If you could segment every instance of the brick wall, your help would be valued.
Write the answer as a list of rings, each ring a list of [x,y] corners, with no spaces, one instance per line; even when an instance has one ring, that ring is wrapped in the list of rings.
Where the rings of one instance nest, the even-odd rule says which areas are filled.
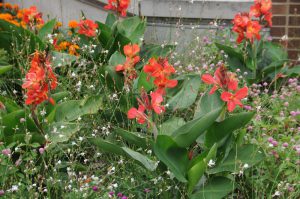
[[[271,29],[271,35],[273,36],[274,40],[279,42],[285,46],[289,53],[290,58],[296,61],[300,59],[300,0],[273,0],[273,6],[272,10],[273,14],[273,26]]]

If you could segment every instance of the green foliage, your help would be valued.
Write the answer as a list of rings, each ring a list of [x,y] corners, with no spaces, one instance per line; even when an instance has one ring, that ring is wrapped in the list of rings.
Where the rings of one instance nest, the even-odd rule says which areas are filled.
[[[38,37],[42,40],[45,40],[48,34],[52,34],[55,27],[57,21],[55,20],[57,19],[53,19],[49,21],[43,25],[41,29],[40,29],[38,33]]]

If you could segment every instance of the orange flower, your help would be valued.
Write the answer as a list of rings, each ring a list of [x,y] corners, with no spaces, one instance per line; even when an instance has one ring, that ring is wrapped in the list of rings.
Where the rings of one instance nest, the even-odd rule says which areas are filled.
[[[246,35],[247,38],[250,39],[251,42],[253,42],[254,38],[255,36],[257,40],[260,40],[261,37],[259,33],[261,29],[261,27],[258,21],[249,21],[247,26]]]
[[[80,49],[78,45],[74,44],[71,44],[69,47],[69,54],[72,55],[78,56],[79,55],[77,51],[79,49]]]
[[[58,22],[60,21],[56,22],[54,29],[57,29],[62,26],[62,22]]]
[[[78,22],[74,20],[71,20],[71,22],[70,20],[68,24],[69,28],[74,28],[74,29],[78,27]]]
[[[96,36],[96,29],[98,28],[98,24],[95,23],[91,20],[87,19],[85,20],[81,20],[78,25],[79,27],[78,33],[81,34],[86,35],[88,37],[92,37]]]
[[[13,8],[11,4],[10,3],[6,3],[5,2],[4,7],[8,9],[12,9]]]
[[[0,19],[7,21],[9,21],[13,20],[13,16],[11,14],[7,13],[3,13],[3,15],[1,12],[0,17]]]

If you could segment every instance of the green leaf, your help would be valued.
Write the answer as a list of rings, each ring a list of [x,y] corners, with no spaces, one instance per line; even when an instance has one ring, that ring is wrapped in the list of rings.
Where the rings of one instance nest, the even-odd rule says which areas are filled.
[[[0,75],[1,75],[12,69],[13,66],[11,65],[0,65]]]
[[[295,76],[296,77],[300,75],[300,65],[296,65],[298,66],[294,66],[291,68],[289,68],[283,72],[285,75],[291,76]]]
[[[89,139],[89,142],[96,146],[98,146],[96,147],[102,151],[110,153],[113,153],[119,155],[124,156],[125,154],[124,150],[119,146],[118,145],[102,139],[100,138],[92,138],[94,139]]]
[[[57,143],[61,143],[69,140],[75,133],[79,131],[81,127],[79,124],[75,123],[61,122],[56,122],[58,123],[53,123],[48,126],[46,130],[48,137],[49,135],[49,140],[51,141],[51,145],[56,145]]]
[[[115,130],[114,128],[114,132],[125,140],[131,144],[133,144],[139,147],[146,148],[147,148],[147,145],[146,138],[142,136],[137,132],[135,132],[133,133],[120,128],[116,128]]]
[[[242,53],[237,51],[233,48],[229,46],[224,45],[219,43],[215,43],[215,45],[216,45],[218,49],[222,50],[230,57],[235,57],[239,59],[241,61],[245,60],[244,59]]]
[[[249,144],[238,148],[231,151],[225,160],[215,167],[207,171],[211,174],[213,174],[226,171],[233,172],[238,172],[240,169],[244,164],[248,164],[249,166],[250,167],[258,163],[263,160],[265,156],[262,150],[261,150],[255,145]]]
[[[208,181],[208,183],[201,187],[200,190],[191,196],[191,199],[222,199],[235,189],[234,182],[227,178],[223,177],[214,177]]]
[[[117,20],[116,16],[112,13],[108,13],[105,23],[108,27],[112,27],[113,25]]]
[[[117,50],[110,58],[108,63],[109,63],[110,66],[114,66],[114,67],[118,65],[119,64],[124,64],[125,60],[126,62],[126,57],[119,52]]]
[[[160,134],[168,135],[171,136],[174,132],[177,129],[182,126],[186,123],[184,120],[184,119],[176,117],[172,117],[172,118],[168,120],[162,124],[161,125],[159,131]]]
[[[194,118],[198,118],[202,117],[206,114],[212,111],[222,107],[224,106],[224,102],[222,101],[220,97],[220,94],[217,90],[214,94],[210,94],[207,92],[201,97],[197,104],[196,110],[195,111]]]
[[[41,29],[40,29],[38,33],[38,37],[43,40],[45,40],[48,34],[52,34],[55,26],[56,24],[56,19],[53,19],[47,22],[47,23],[43,25]]]
[[[154,161],[151,160],[145,156],[135,151],[131,150],[131,149],[126,147],[122,147],[123,150],[132,158],[137,161],[141,164],[147,169],[151,171],[154,171],[156,169],[156,165]]]
[[[200,118],[195,119],[186,123],[186,124],[179,128],[174,132],[172,136],[177,144],[182,147],[188,147],[193,143],[195,142],[197,138],[205,132],[214,122],[217,119],[220,114],[222,109],[220,108],[219,108],[208,113],[202,117]]]
[[[110,43],[112,39],[113,35],[111,28],[109,26],[98,21],[95,22],[98,24],[98,28],[100,29],[100,33],[98,37],[98,38],[101,43],[103,47],[107,49],[111,43]]]
[[[131,17],[123,20],[118,23],[117,26],[118,32],[125,36],[126,37],[133,43],[141,44],[142,42],[142,41],[146,27],[146,21],[145,21],[141,19],[137,16],[133,17]]]
[[[4,104],[6,112],[9,113],[16,111],[21,109],[21,107],[14,101],[12,99],[1,96],[0,97],[0,102],[2,102]]]
[[[153,82],[153,78],[150,78],[148,82],[147,76],[149,76],[143,71],[141,71],[139,75],[138,76],[138,77],[134,83],[135,83],[134,86],[134,90],[135,90],[139,91],[142,87],[143,88],[147,91],[148,91],[152,90],[155,86]]]
[[[211,148],[206,156],[201,156],[204,158],[202,159],[198,159],[189,170],[188,173],[188,193],[192,193],[193,190],[196,185],[204,174],[205,170],[206,172],[207,165],[209,161],[210,160],[215,158],[217,150],[217,144],[214,144]]]
[[[224,120],[225,121],[219,122],[215,122],[208,130],[205,137],[205,145],[208,147],[212,146],[215,143],[217,143],[230,134],[234,131],[240,128],[245,126],[252,118],[254,114],[255,113],[249,112],[245,112],[243,113],[239,113],[229,117]]]
[[[183,109],[187,108],[192,105],[195,101],[197,97],[201,82],[201,80],[199,76],[198,75],[196,76],[190,77],[184,81],[182,88],[179,92],[168,101],[169,107],[174,110],[179,109]]]
[[[188,162],[188,154],[186,149],[184,148],[179,147],[174,140],[170,137],[166,135],[158,135],[156,141],[154,145],[154,152],[158,158],[160,160],[165,164],[179,181],[183,182],[187,182],[186,177],[187,168]]]
[[[75,120],[84,115],[97,113],[100,108],[102,108],[102,97],[98,96],[92,96],[82,100],[71,100],[57,105],[56,108],[55,121],[58,122],[67,121],[71,121]]]

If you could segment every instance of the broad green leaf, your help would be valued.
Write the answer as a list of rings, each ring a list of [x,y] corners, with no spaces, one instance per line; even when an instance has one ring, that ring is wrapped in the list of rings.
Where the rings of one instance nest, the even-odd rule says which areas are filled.
[[[191,77],[185,80],[182,87],[180,91],[168,101],[169,107],[174,110],[179,109],[183,109],[187,108],[192,105],[195,101],[197,97],[201,82],[201,80],[199,76],[193,76],[195,77]]]
[[[224,120],[225,121],[219,122],[215,122],[208,130],[205,136],[205,145],[208,147],[212,146],[215,143],[217,143],[230,134],[234,131],[240,128],[245,126],[251,119],[253,117],[254,113],[250,112],[246,112],[242,113],[239,113],[229,117]]]
[[[92,138],[94,139],[89,139],[89,142],[96,146],[98,146],[96,147],[102,151],[115,154],[118,155],[124,156],[125,154],[124,150],[121,147],[114,143],[104,140],[100,138]]]
[[[221,177],[215,177],[209,180],[208,183],[202,186],[199,191],[198,191],[191,196],[191,199],[221,199],[228,195],[230,192],[234,191],[235,187],[234,182],[227,178],[223,177],[219,176]]]
[[[12,69],[12,65],[0,65],[0,75],[1,75]]]
[[[23,109],[21,110],[17,110],[6,115],[2,117],[2,126],[4,126],[4,132],[5,136],[11,136],[15,133],[21,132],[25,134],[25,129],[27,129],[31,132],[37,132],[38,130],[35,125],[33,121],[28,116],[29,113],[26,114],[24,110]],[[25,119],[25,122],[22,122],[21,119]],[[16,131],[15,129],[17,128],[18,130]]]
[[[2,102],[4,104],[6,112],[9,113],[16,111],[21,109],[21,108],[15,101],[11,99],[6,97],[0,96],[0,102]]]
[[[201,118],[197,118],[193,120],[188,122],[184,125],[179,128],[174,132],[172,136],[174,140],[179,146],[184,147],[188,147],[193,143],[195,142],[197,138],[205,132],[214,122],[218,117],[220,114],[222,109],[220,108],[219,108],[208,113],[202,117]]]
[[[150,78],[148,81],[147,74],[143,71],[141,71],[139,75],[138,76],[138,77],[134,83],[135,83],[134,86],[135,88],[134,89],[138,91],[142,88],[143,88],[147,91],[149,91],[155,87],[155,86],[153,82],[153,78]]]
[[[147,169],[151,171],[154,171],[156,168],[156,166],[155,162],[146,157],[146,156],[139,153],[130,149],[131,148],[123,147],[121,148],[132,158],[137,161],[141,164]]]
[[[142,41],[146,27],[146,21],[145,21],[141,19],[137,16],[133,17],[132,17],[125,19],[117,24],[117,28],[120,33],[126,37],[133,43],[141,44],[142,42]]]
[[[49,140],[50,140],[52,145],[56,145],[58,143],[64,142],[69,140],[75,133],[79,131],[81,127],[80,124],[75,123],[61,122],[56,122],[58,123],[53,123],[49,125],[46,131],[48,136],[49,136]]]
[[[47,23],[43,25],[41,29],[39,30],[38,34],[39,38],[43,40],[46,39],[46,38],[48,34],[52,34],[55,26],[56,24],[56,19],[53,19],[47,22]]]
[[[219,50],[223,50],[227,55],[231,57],[235,57],[242,61],[244,60],[242,53],[237,51],[233,48],[229,46],[224,45],[219,43],[215,43],[215,44]]]
[[[50,104],[52,103],[48,103],[44,106],[46,106],[46,115],[44,116],[48,117],[53,111],[56,107],[56,106],[61,100],[70,95],[70,93],[66,91],[62,91],[64,92],[60,92],[52,94],[51,96],[54,100],[55,101],[55,105]],[[48,122],[50,122],[49,119]]]
[[[220,94],[217,90],[214,94],[210,94],[207,92],[201,97],[197,104],[196,110],[195,111],[194,118],[198,118],[202,117],[206,114],[210,112],[219,108],[223,107],[224,103],[221,99],[220,96]]]
[[[280,45],[275,43],[269,42],[265,42],[263,48],[264,48],[263,55],[262,59],[267,59],[272,61],[273,62],[275,61],[286,60],[288,59],[288,55],[286,50]]]
[[[188,193],[193,193],[191,192],[195,189],[194,188],[198,182],[204,174],[206,170],[207,166],[207,165],[209,162],[209,160],[214,159],[216,155],[217,149],[217,144],[214,144],[211,148],[206,156],[203,156],[203,159],[198,159],[198,161],[194,163],[194,164],[188,171]]]
[[[112,13],[108,13],[105,23],[105,25],[109,26],[107,27],[112,27],[113,25],[117,20],[116,16]]]
[[[114,132],[125,140],[131,144],[133,144],[139,147],[146,148],[147,148],[147,145],[146,138],[142,136],[137,132],[130,132],[120,128],[116,128],[115,130],[114,128]]]
[[[112,55],[113,54],[118,51],[121,52],[123,52],[123,47],[128,44],[131,43],[130,39],[129,39],[125,36],[119,33],[109,42],[108,43],[109,46],[107,46],[108,51],[109,51],[107,55],[107,59],[109,59]]]
[[[286,75],[291,76],[299,77],[300,73],[300,65],[295,65],[297,66],[294,66],[291,68],[286,69],[283,73]]]
[[[187,168],[188,162],[188,153],[186,149],[184,148],[179,147],[174,140],[170,137],[166,135],[158,135],[156,141],[153,146],[154,152],[158,158],[158,159],[162,161],[174,175],[179,181],[183,182],[187,182],[186,177]]]
[[[98,96],[92,96],[82,100],[71,100],[57,105],[56,108],[55,121],[58,122],[67,121],[71,121],[75,120],[84,115],[97,113],[100,108],[102,108],[102,97]]]
[[[126,58],[126,57],[119,52],[116,51],[110,58],[108,63],[109,63],[110,66],[117,66],[119,64],[123,64],[125,62]]]
[[[207,171],[211,174],[227,171],[232,172],[238,172],[244,164],[248,164],[249,168],[263,160],[265,156],[262,150],[261,150],[255,145],[249,144],[243,146],[236,149],[234,148],[229,154],[225,160],[217,165],[217,166]]]
[[[111,28],[109,26],[98,21],[95,22],[98,24],[98,28],[100,29],[100,33],[98,37],[98,38],[101,43],[103,47],[107,49],[108,48],[110,43],[113,36],[112,33],[113,35]]]
[[[68,54],[69,53],[65,53],[54,51],[52,53],[52,65],[57,67],[58,66],[62,66],[71,65],[73,61],[74,61],[78,58],[76,56]]]
[[[168,120],[162,124],[161,125],[159,131],[160,134],[168,135],[171,136],[174,132],[177,129],[182,126],[186,123],[184,120],[184,119],[176,117],[172,117],[172,118]]]

